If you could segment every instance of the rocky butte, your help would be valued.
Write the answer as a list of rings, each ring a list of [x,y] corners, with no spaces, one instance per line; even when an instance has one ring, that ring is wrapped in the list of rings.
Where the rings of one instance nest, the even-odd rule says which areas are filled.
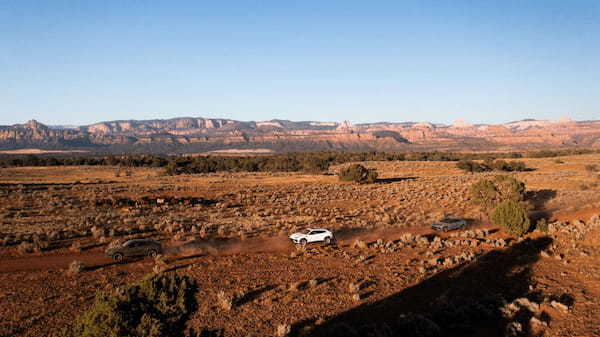
[[[353,124],[349,122],[328,122],[275,120],[256,122],[245,122],[226,119],[178,118],[163,120],[133,120],[111,121],[76,127],[49,126],[33,120],[26,123],[0,127],[0,150],[28,149],[32,148],[48,150],[85,150],[93,152],[104,152],[187,153],[209,152],[221,150],[247,152],[255,150],[275,152],[316,151],[330,150],[337,151],[422,151],[429,150],[452,151],[492,151],[525,150],[556,148],[583,148],[600,147],[600,121],[575,121],[565,117],[557,121],[541,120],[525,120],[496,125],[472,124],[461,119],[450,125],[421,122]]]

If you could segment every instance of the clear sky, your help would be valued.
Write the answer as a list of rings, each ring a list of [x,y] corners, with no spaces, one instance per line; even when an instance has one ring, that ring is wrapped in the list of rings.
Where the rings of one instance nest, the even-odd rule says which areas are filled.
[[[85,124],[103,120],[168,118],[186,116],[256,120],[276,119],[367,122],[380,121],[425,121],[449,123],[456,119],[493,123],[529,118],[556,119],[565,114],[579,120],[600,118],[600,0],[513,0],[318,1],[232,1],[24,0],[0,0],[0,124],[21,123],[33,118],[48,124]]]

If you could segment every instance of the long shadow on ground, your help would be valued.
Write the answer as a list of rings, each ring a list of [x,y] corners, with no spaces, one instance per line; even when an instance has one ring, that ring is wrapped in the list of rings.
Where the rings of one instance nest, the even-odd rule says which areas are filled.
[[[418,178],[416,177],[392,177],[388,178],[377,178],[376,181],[378,183],[387,184],[391,183],[404,181],[415,180]]]
[[[504,317],[500,309],[505,303],[524,297],[534,298],[540,295],[529,292],[532,274],[531,265],[539,259],[539,252],[549,246],[553,240],[547,237],[533,239],[526,239],[504,250],[493,250],[481,256],[473,262],[440,272],[400,292],[374,303],[365,304],[338,315],[317,326],[310,332],[311,336],[327,337],[342,336],[346,337],[355,336],[387,337],[396,336],[411,337],[434,336],[438,337],[471,336],[504,336],[506,331],[514,324]],[[517,335],[524,336],[534,336],[528,324],[532,313],[527,317],[521,317],[522,331]],[[300,322],[295,327],[298,332],[307,322]]]

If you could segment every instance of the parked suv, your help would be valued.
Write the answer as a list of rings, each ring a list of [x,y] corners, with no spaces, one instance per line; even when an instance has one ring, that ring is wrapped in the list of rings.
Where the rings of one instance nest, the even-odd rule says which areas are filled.
[[[293,243],[298,244],[304,246],[308,243],[317,242],[324,242],[327,244],[333,243],[335,239],[333,233],[329,230],[321,228],[308,228],[304,230],[304,231],[292,234],[289,238],[291,239]]]
[[[109,248],[106,252],[107,256],[113,259],[118,262],[122,261],[124,257],[142,256],[146,256],[155,257],[163,251],[161,245],[158,241],[147,239],[133,239],[127,241],[120,245],[116,247]]]
[[[439,221],[432,224],[431,228],[435,230],[449,231],[450,230],[461,229],[465,227],[467,223],[466,220],[458,218],[446,217]]]

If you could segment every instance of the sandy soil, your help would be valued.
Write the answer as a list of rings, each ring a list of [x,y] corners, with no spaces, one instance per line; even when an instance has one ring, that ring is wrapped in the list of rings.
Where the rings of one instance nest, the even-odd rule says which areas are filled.
[[[188,273],[199,283],[198,310],[187,324],[192,328],[217,331],[226,336],[273,336],[278,324],[291,324],[295,334],[318,334],[342,322],[386,323],[405,313],[431,313],[449,298],[456,302],[499,294],[508,303],[524,297],[539,304],[539,309],[525,319],[494,317],[472,323],[466,336],[503,336],[509,323],[519,321],[526,336],[600,336],[600,245],[600,228],[591,226],[590,217],[600,213],[600,195],[596,187],[597,173],[584,169],[590,163],[600,163],[600,155],[563,157],[560,164],[553,159],[530,159],[526,163],[536,170],[516,174],[533,194],[536,213],[562,222],[557,232],[528,234],[528,240],[520,241],[489,223],[479,209],[471,205],[466,194],[469,185],[487,174],[463,174],[450,163],[422,162],[365,163],[378,169],[384,181],[374,185],[357,185],[338,182],[335,176],[296,174],[252,174],[244,173],[165,177],[156,169],[135,169],[130,176],[115,175],[115,168],[80,167],[0,169],[0,235],[7,245],[0,248],[0,336],[52,336],[92,304],[95,294],[134,282],[153,270],[154,260],[140,257],[118,265],[103,255],[109,241],[145,236],[160,240],[165,246],[169,272]],[[299,251],[285,238],[291,231],[316,224],[335,229],[340,242],[334,246],[314,245]],[[470,218],[468,231],[440,233],[429,230],[429,222],[444,214],[454,214]],[[54,235],[49,247],[38,252],[22,253],[14,240],[29,240],[34,234],[39,240]],[[239,300],[229,312],[220,308],[215,297],[220,290]],[[75,276],[65,273],[70,262],[82,261],[88,268]],[[426,238],[427,244],[402,243],[406,232]],[[485,229],[487,233],[471,237],[456,237],[461,233]],[[358,300],[349,289],[349,283],[359,284]],[[447,245],[436,249],[433,241],[436,236]],[[354,247],[355,240],[365,241],[367,247]],[[530,318],[537,318],[545,326],[534,326]],[[552,301],[564,304],[568,310],[564,311]]]

